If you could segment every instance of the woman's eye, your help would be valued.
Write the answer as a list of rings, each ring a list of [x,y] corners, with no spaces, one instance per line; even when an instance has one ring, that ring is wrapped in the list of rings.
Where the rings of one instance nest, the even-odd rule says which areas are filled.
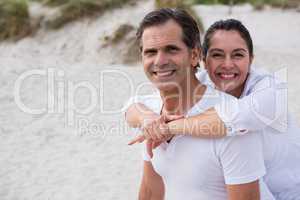
[[[239,53],[232,55],[236,58],[243,58],[245,56],[242,54]]]

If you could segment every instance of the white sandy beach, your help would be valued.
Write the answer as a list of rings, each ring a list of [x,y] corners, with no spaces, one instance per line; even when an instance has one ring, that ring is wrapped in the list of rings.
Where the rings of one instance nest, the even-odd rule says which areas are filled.
[[[26,38],[16,43],[0,43],[0,167],[0,200],[9,200],[130,200],[137,199],[137,193],[141,175],[142,160],[141,155],[141,145],[130,146],[126,144],[134,135],[127,131],[121,111],[122,107],[129,97],[139,90],[143,93],[148,93],[151,89],[143,73],[141,63],[125,65],[119,62],[123,47],[102,48],[104,36],[112,34],[121,24],[126,23],[136,26],[145,14],[153,9],[153,1],[142,1],[134,6],[130,5],[111,11],[94,20],[86,19],[72,23],[57,31],[40,30],[35,36]],[[299,69],[300,57],[300,13],[293,10],[267,9],[263,11],[253,11],[250,5],[234,7],[232,15],[228,15],[228,8],[224,6],[195,6],[196,11],[202,18],[206,28],[214,21],[224,18],[236,18],[242,20],[250,30],[254,40],[255,61],[253,66],[263,67],[271,72],[287,69],[289,102],[289,110],[295,115],[300,123],[300,105],[297,101],[300,97]],[[26,74],[35,74],[22,80]],[[27,113],[36,109],[36,114]]]

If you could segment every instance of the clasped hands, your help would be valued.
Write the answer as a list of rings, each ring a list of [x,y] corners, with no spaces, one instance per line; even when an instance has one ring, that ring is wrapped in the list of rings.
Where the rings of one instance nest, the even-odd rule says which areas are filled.
[[[147,153],[149,154],[152,159],[153,154],[152,150],[154,149],[162,143],[166,141],[169,141],[174,135],[171,134],[170,128],[168,124],[169,122],[183,118],[185,116],[179,115],[152,115],[154,116],[148,118],[143,122],[142,131],[143,133],[132,140],[128,143],[128,145],[132,145],[137,143],[141,143],[146,140]]]

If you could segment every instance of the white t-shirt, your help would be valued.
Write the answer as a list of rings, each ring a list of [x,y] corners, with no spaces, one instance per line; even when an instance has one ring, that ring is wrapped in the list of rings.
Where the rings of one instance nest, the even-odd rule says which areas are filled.
[[[263,149],[264,157],[267,173],[264,179],[270,190],[274,194],[277,199],[282,199],[278,196],[284,196],[283,200],[287,200],[289,195],[295,200],[295,191],[298,191],[298,200],[300,197],[300,129],[293,118],[288,114],[287,103],[287,89],[285,80],[280,81],[273,76],[264,71],[253,68],[248,77],[242,94],[240,100],[230,95],[223,96],[222,103],[219,103],[214,106],[218,112],[220,117],[231,130],[231,135],[239,135],[239,130],[243,129],[247,131],[241,133],[250,133],[257,130],[263,130],[261,137],[263,144]],[[198,79],[203,83],[214,86],[205,70],[201,70],[198,74]]]
[[[175,136],[170,143],[164,143],[154,150],[154,155],[151,161],[155,171],[161,175],[165,184],[166,192],[166,199],[175,200],[189,199],[190,200],[208,200],[212,199],[217,200],[223,200],[227,199],[227,193],[225,184],[239,184],[248,183],[260,179],[265,173],[265,169],[262,150],[262,145],[259,132],[235,137],[228,137],[220,139],[202,139],[189,136]],[[225,95],[208,86],[202,99],[187,113],[187,116],[192,116],[202,112],[213,106],[221,100],[220,96]],[[156,96],[152,95],[151,97],[147,96],[137,101],[144,104],[155,112],[160,113],[162,103],[159,95]],[[266,187],[261,187],[261,200],[265,199],[269,200],[273,199]],[[143,159],[150,160],[146,154]]]
[[[287,132],[283,133],[269,127],[265,128],[261,136],[263,144],[263,150],[266,169],[267,173],[264,177],[265,182],[268,186],[268,187],[275,197],[279,200],[279,196],[286,196],[281,200],[300,200],[300,130],[294,120],[289,117],[288,122]],[[297,190],[297,198],[288,198],[288,196],[294,196]]]
[[[290,115],[287,114],[287,89],[285,83],[275,80],[273,76],[263,71],[252,69],[247,79],[243,93],[240,99],[234,97],[229,95],[222,95],[222,100],[213,105],[217,110],[219,115],[229,129],[229,135],[239,135],[247,133],[251,133],[260,130],[261,140],[263,143],[263,152],[267,173],[264,179],[269,188],[277,199],[284,200],[298,200],[300,196],[300,129]],[[161,108],[159,95],[154,94],[149,98],[135,99],[130,102],[144,102],[154,111]],[[197,75],[200,81],[213,87],[213,83],[209,80],[209,76],[204,69]],[[264,117],[261,113],[271,117]]]
[[[272,75],[261,69],[252,68],[246,81],[242,95],[239,99],[231,95],[225,96],[221,103],[215,105],[214,107],[227,128],[227,134],[228,136],[244,134],[251,131],[261,130],[266,127],[271,127],[281,132],[286,132],[287,126],[288,107],[287,94],[287,82],[281,77]],[[214,85],[205,69],[202,69],[196,74],[201,83],[214,87]]]

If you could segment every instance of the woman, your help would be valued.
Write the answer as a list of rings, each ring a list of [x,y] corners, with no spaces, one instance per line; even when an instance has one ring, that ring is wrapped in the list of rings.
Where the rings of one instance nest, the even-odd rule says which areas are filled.
[[[277,84],[274,78],[267,74],[258,72],[250,69],[253,58],[253,47],[251,38],[247,31],[238,20],[226,20],[214,23],[208,30],[205,36],[203,53],[205,66],[207,73],[202,71],[199,78],[203,82],[210,84],[213,82],[214,86],[220,90],[234,96],[225,98],[223,102],[203,113],[194,117],[178,119],[167,123],[168,121],[181,117],[175,116],[159,116],[150,112],[152,111],[140,103],[130,106],[126,114],[127,122],[132,126],[143,126],[144,134],[132,142],[142,141],[146,138],[150,141],[161,139],[170,139],[172,135],[185,134],[204,138],[234,136],[241,134],[247,134],[257,130],[263,130],[261,135],[264,145],[264,153],[267,172],[265,180],[269,188],[277,199],[295,199],[299,198],[300,178],[300,140],[298,127],[288,118],[288,126],[286,126],[284,115],[286,107],[282,103],[286,98],[285,94],[286,90],[280,90],[276,87],[282,86],[282,84]],[[242,42],[246,43],[248,49],[249,55],[242,49],[235,49],[233,42]],[[288,134],[274,134],[274,133],[286,132]],[[274,104],[279,101],[279,103],[274,109]],[[223,107],[225,101],[228,107]],[[146,118],[148,122],[144,125]],[[279,96],[283,97],[278,99]]]

